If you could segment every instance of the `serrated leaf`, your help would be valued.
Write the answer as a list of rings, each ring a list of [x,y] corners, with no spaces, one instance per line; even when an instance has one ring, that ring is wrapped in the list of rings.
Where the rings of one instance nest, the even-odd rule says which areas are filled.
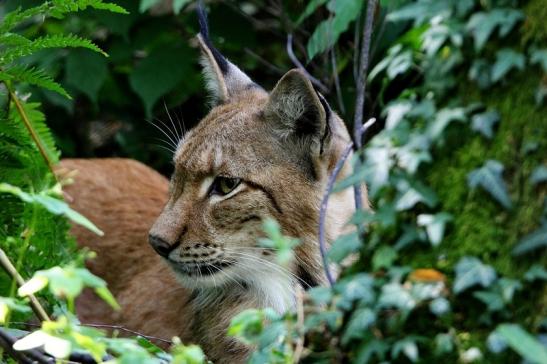
[[[8,68],[3,71],[0,71],[0,79],[4,79],[3,75],[7,76],[6,80],[13,80],[33,85],[56,92],[65,97],[71,100],[71,97],[61,85],[54,81],[52,77],[46,74],[43,70],[34,68],[29,68],[22,66],[16,66],[14,67]]]
[[[488,287],[496,280],[497,276],[495,270],[491,267],[482,263],[477,257],[463,257],[458,262],[455,268],[456,274],[453,289],[456,294],[460,293],[469,288],[476,285],[480,285],[483,287]]]
[[[547,349],[535,338],[523,329],[517,324],[502,324],[497,327],[496,331],[506,342],[509,346],[521,356],[532,363],[547,364]]]
[[[84,49],[71,51],[66,58],[66,82],[76,89],[88,96],[93,103],[97,103],[97,96],[101,87],[104,83],[107,77],[108,72],[107,61],[105,58],[97,54]]]
[[[483,166],[469,173],[467,177],[468,186],[474,189],[480,186],[493,197],[503,206],[507,209],[512,208],[512,203],[508,194],[502,175],[504,169],[502,164],[495,160],[488,160]]]
[[[522,255],[538,249],[542,249],[547,247],[547,224],[544,224],[536,230],[520,239],[519,243],[515,246],[512,252],[513,255]]]
[[[494,83],[500,80],[510,71],[515,68],[522,71],[525,66],[525,59],[524,55],[515,51],[511,49],[506,48],[499,50],[496,54],[496,61],[492,67],[491,74],[491,78]]]
[[[543,183],[547,181],[547,167],[542,165],[535,168],[530,177],[530,181],[532,185],[536,185],[540,183]]]
[[[471,126],[472,130],[479,132],[487,138],[490,139],[493,137],[493,126],[500,121],[500,116],[498,112],[494,111],[487,111],[482,113],[473,115],[472,120]]]

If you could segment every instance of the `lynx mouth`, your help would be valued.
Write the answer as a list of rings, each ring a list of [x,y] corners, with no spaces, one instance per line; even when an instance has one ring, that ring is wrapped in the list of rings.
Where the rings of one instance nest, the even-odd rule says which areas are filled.
[[[190,277],[194,276],[198,277],[205,276],[209,276],[213,275],[226,268],[235,264],[235,262],[231,261],[221,261],[223,262],[207,263],[201,263],[203,264],[195,263],[191,264],[173,263],[172,261],[171,265],[176,272]]]

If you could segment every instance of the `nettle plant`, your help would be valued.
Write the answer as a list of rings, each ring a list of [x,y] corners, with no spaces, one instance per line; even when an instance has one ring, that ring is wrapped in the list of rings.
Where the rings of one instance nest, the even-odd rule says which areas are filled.
[[[246,311],[234,319],[230,333],[258,346],[251,359],[252,363],[325,362],[385,363],[398,362],[508,362],[547,363],[545,306],[545,262],[547,203],[535,215],[540,219],[530,223],[540,227],[522,237],[510,250],[507,259],[519,262],[519,271],[504,275],[475,255],[456,256],[439,253],[448,231],[462,219],[442,209],[443,204],[431,184],[432,175],[444,174],[435,163],[440,154],[450,155],[449,149],[466,138],[480,144],[490,143],[495,137],[496,125],[503,122],[499,112],[477,102],[468,93],[462,82],[483,91],[523,81],[514,79],[519,72],[547,72],[547,50],[535,42],[522,42],[518,28],[527,20],[523,11],[507,1],[420,1],[400,5],[384,2],[379,10],[372,0],[365,11],[379,14],[376,31],[406,25],[407,30],[401,34],[368,74],[368,83],[379,90],[376,103],[382,106],[385,126],[354,159],[355,174],[335,187],[339,190],[364,182],[368,185],[374,211],[357,210],[350,223],[356,226],[356,232],[339,238],[328,251],[328,261],[339,265],[342,273],[332,286],[312,288],[298,301],[296,314],[279,315],[269,310]],[[468,171],[463,187],[493,204],[504,215],[526,208],[528,202],[512,198],[504,178],[504,167],[501,161],[483,158],[482,164]],[[312,1],[301,18],[306,17],[324,3],[332,15],[311,36],[307,47],[309,59],[326,50],[356,16],[342,12],[344,1]],[[542,198],[540,190],[547,180],[546,167],[537,163],[530,174],[522,177],[524,188]],[[541,109],[545,90],[544,80],[535,89],[526,90],[526,95]],[[384,96],[401,81],[408,87],[391,99]],[[328,22],[340,26],[328,34]],[[530,300],[538,303],[527,307],[519,307]],[[537,144],[529,143],[526,148],[537,149]]]
[[[70,175],[62,175],[53,171],[60,156],[38,103],[29,101],[32,96],[21,91],[30,85],[56,92],[70,99],[69,94],[42,69],[26,66],[26,58],[46,49],[73,47],[85,48],[106,56],[100,48],[90,41],[75,35],[63,34],[34,37],[24,31],[26,23],[50,17],[61,19],[68,14],[90,8],[119,13],[127,13],[122,7],[99,0],[54,0],[26,9],[18,9],[4,15],[0,22],[0,263],[6,273],[0,272],[0,346],[0,358],[5,358],[10,362],[50,362],[55,359],[81,361],[141,363],[203,363],[204,356],[200,348],[195,346],[185,346],[174,338],[169,354],[142,337],[126,338],[109,337],[104,330],[81,325],[75,314],[74,301],[86,286],[92,289],[115,309],[120,309],[103,281],[82,267],[84,258],[90,258],[92,254],[76,253],[73,240],[68,234],[69,220],[101,235],[101,231],[82,215],[72,209],[62,200],[62,185],[70,182]],[[20,321],[29,319],[31,309],[42,323],[40,328],[25,336],[27,332],[10,328],[15,317]],[[46,313],[51,310],[55,312],[55,320]],[[35,293],[44,293],[39,301]],[[20,323],[25,329],[30,326]],[[25,279],[32,276],[25,284]]]

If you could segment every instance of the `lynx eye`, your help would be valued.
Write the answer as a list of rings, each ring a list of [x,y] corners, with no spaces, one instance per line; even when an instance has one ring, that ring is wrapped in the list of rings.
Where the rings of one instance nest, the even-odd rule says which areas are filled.
[[[213,183],[211,190],[211,194],[215,194],[219,195],[224,196],[228,194],[234,190],[241,183],[241,179],[218,176]]]

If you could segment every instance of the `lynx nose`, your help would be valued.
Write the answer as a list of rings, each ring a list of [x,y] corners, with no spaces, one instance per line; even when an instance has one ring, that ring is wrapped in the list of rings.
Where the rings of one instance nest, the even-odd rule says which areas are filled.
[[[149,235],[149,242],[153,249],[161,256],[165,258],[167,258],[170,252],[175,248],[176,248],[176,245],[172,246],[167,242],[161,238],[157,236],[153,235]]]

